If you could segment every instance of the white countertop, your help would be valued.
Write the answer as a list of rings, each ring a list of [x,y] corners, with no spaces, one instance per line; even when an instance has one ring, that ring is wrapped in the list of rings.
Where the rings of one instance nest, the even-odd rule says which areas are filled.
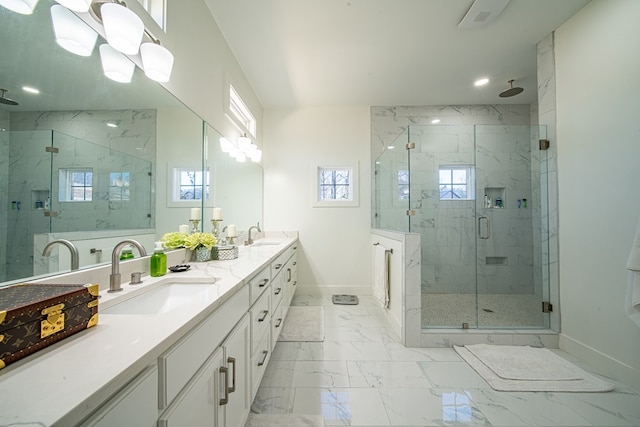
[[[192,263],[189,272],[171,273],[159,278],[143,277],[143,283],[135,286],[123,284],[124,291],[112,294],[102,291],[99,303],[99,322],[96,326],[76,334],[0,370],[0,425],[33,425],[42,426],[59,425],[70,426],[79,423],[147,366],[156,362],[157,358],[187,332],[241,288],[243,284],[296,239],[282,238],[267,238],[280,244],[274,245],[239,247],[239,257],[235,260]],[[170,282],[175,283],[214,283],[175,310],[155,315],[123,314],[108,314],[100,312],[121,301]]]

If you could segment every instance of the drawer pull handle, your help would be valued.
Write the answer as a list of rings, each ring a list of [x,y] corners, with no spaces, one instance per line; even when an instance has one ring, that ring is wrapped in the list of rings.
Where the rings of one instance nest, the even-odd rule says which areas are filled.
[[[263,322],[266,318],[268,314],[268,310],[264,310],[263,312],[262,310],[262,315],[258,318],[258,322]]]
[[[229,393],[231,393],[235,392],[236,388],[236,359],[232,357],[228,357],[227,361],[232,365],[233,369],[232,382],[232,386],[228,389]]]
[[[258,362],[257,366],[263,366],[265,363],[268,353],[268,351],[264,349],[263,354],[261,361]]]
[[[259,283],[258,287],[262,287],[266,286],[269,281],[270,280],[266,278],[264,279]]]
[[[293,284],[294,287],[297,283],[297,281],[294,281]]]
[[[282,264],[280,263],[277,264],[273,267],[277,270],[279,270],[282,266]]]
[[[293,263],[293,266],[297,265],[297,263],[295,260]]]
[[[219,405],[222,406],[228,404],[229,400],[228,376],[228,370],[225,366],[220,368],[220,372],[222,375],[223,373],[225,378],[224,383],[224,390],[225,394],[224,398],[220,398]]]
[[[275,292],[274,291],[274,295],[279,295],[282,289],[283,288],[277,288]]]
[[[289,268],[287,269],[288,277],[287,282],[290,282],[292,278],[292,272],[291,268]]]
[[[274,326],[277,328],[279,328],[282,322],[282,318],[278,318],[277,321],[276,325]]]

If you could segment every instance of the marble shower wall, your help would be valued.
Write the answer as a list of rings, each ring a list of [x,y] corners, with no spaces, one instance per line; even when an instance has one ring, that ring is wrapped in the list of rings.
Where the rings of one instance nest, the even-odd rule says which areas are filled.
[[[0,145],[0,163],[0,198],[2,205],[4,224],[0,221],[0,233],[7,244],[0,245],[0,280],[4,281],[33,275],[34,260],[33,233],[61,232],[82,230],[144,229],[153,228],[155,199],[152,177],[155,171],[156,114],[154,110],[122,110],[124,111],[15,112],[6,117],[4,128],[12,132],[1,132]],[[93,201],[58,203],[58,168],[91,168],[94,173]],[[129,201],[109,200],[109,172],[130,172],[131,182]],[[52,221],[44,215],[44,210],[35,208],[36,200],[44,201],[50,196],[51,209],[59,213]],[[52,155],[44,149],[52,145],[59,149],[59,153],[53,155],[53,176],[51,170]],[[118,124],[117,128],[106,127],[107,122]],[[21,202],[19,209],[12,201]],[[83,136],[78,138],[68,135]]]
[[[410,154],[411,174],[411,208],[416,210],[416,215],[410,219],[412,232],[419,232],[422,236],[422,287],[425,292],[474,293],[477,261],[479,293],[532,293],[541,279],[541,256],[534,256],[540,249],[540,221],[532,219],[534,214],[539,215],[539,170],[531,168],[531,154],[537,145],[537,132],[530,132],[529,126],[507,126],[512,125],[529,125],[531,106],[527,105],[486,105],[476,106],[377,107],[372,108],[372,156],[377,157],[381,151],[408,127],[409,141],[417,144]],[[477,161],[480,166],[477,177],[476,200],[481,207],[486,188],[501,188],[506,193],[505,208],[486,210],[485,214],[491,216],[493,232],[492,239],[480,243],[476,259],[474,201],[439,201],[437,174],[438,165],[473,164]],[[393,177],[402,163],[402,157],[394,153],[396,166],[386,165],[388,175]],[[381,187],[393,196],[394,181],[386,178],[388,188]],[[497,259],[502,259],[506,265],[490,265]],[[474,152],[474,138],[478,144],[476,160]],[[433,126],[431,120],[440,118],[440,124]],[[528,201],[527,208],[521,203],[525,197]],[[400,223],[407,220],[400,215]]]

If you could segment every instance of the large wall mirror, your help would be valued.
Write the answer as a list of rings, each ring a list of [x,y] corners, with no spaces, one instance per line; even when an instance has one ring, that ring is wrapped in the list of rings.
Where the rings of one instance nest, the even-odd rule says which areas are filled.
[[[190,206],[207,206],[201,200],[174,205],[167,197],[172,183],[170,168],[176,162],[203,167],[203,142],[206,127],[212,141],[217,133],[158,83],[149,80],[138,67],[130,84],[117,83],[104,77],[97,46],[103,42],[100,37],[91,57],[81,57],[68,52],[56,44],[50,12],[54,0],[40,0],[32,15],[20,15],[0,6],[0,46],[4,56],[0,64],[0,88],[7,90],[2,94],[16,103],[0,100],[0,284],[70,269],[67,260],[54,265],[38,255],[38,236],[74,237],[74,233],[96,239],[113,235],[115,240],[140,234],[151,240],[187,221]],[[109,240],[103,240],[102,247],[80,248],[81,267],[105,262],[110,259]],[[260,210],[252,217],[261,219],[262,172],[260,168]],[[37,95],[23,91],[24,86],[35,87],[41,92]],[[246,225],[237,220],[239,229]]]

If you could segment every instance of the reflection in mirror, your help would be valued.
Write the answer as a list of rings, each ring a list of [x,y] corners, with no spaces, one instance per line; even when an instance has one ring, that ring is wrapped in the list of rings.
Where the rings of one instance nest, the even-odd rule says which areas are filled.
[[[118,83],[104,77],[97,46],[105,42],[100,37],[90,56],[81,57],[64,50],[55,41],[50,9],[58,3],[52,0],[40,0],[32,15],[20,15],[0,6],[0,40],[3,56],[0,66],[0,85],[18,105],[0,102],[0,258],[0,282],[23,280],[34,275],[45,275],[69,269],[68,253],[56,248],[48,259],[41,257],[42,248],[54,238],[68,238],[76,243],[80,252],[80,267],[106,262],[116,242],[133,236],[151,250],[159,218],[155,213],[157,176],[166,176],[166,163],[156,161],[156,148],[168,143],[179,143],[182,151],[193,152],[201,157],[202,137],[202,121],[161,86],[150,80],[136,67],[131,84]],[[36,87],[41,93],[36,94],[23,91],[23,86]],[[169,140],[167,126],[176,137]]]
[[[220,141],[221,135],[210,126],[206,124],[206,138],[207,150],[206,167],[211,177],[211,183],[209,198],[204,218],[209,228],[211,228],[210,220],[213,214],[208,209],[215,206],[223,209],[223,226],[232,224],[237,226],[238,234],[245,233],[250,226],[262,221],[263,193],[263,171],[260,165],[249,160],[240,163],[221,150]]]

